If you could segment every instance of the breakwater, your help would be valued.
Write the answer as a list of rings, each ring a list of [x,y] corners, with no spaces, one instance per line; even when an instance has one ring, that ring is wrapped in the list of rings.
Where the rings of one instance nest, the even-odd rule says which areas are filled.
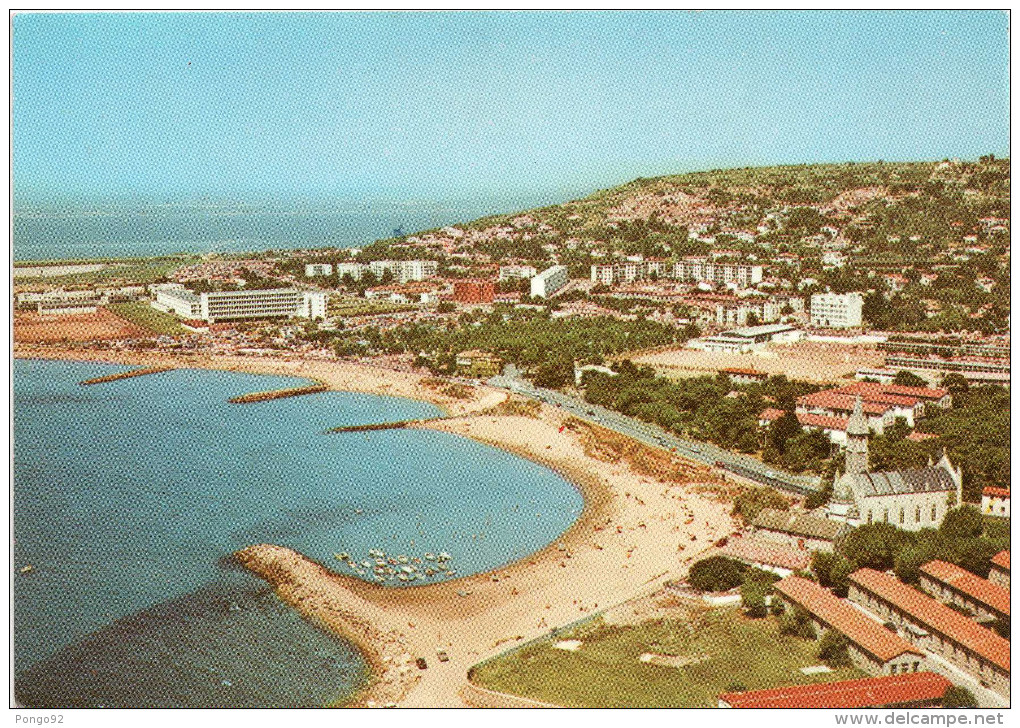
[[[327,430],[327,434],[336,434],[354,432],[401,429],[439,420],[444,419],[443,417],[435,417],[435,418],[403,420],[383,423],[365,424],[350,425],[334,427]]]
[[[301,387],[251,393],[230,398],[228,401],[234,404],[242,404],[260,402],[323,392],[327,390],[327,385],[320,383],[312,385]]]
[[[154,367],[147,367],[89,379],[78,382],[82,386],[87,386],[147,375],[160,373],[172,370],[174,367],[164,366],[156,366]]]

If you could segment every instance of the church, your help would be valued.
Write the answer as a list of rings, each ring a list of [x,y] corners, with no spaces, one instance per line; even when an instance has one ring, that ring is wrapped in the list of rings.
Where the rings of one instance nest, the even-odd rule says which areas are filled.
[[[868,439],[870,432],[862,407],[862,399],[858,397],[847,425],[847,441],[845,457],[845,472],[835,478],[832,497],[827,507],[829,517],[855,526],[885,521],[905,530],[916,531],[925,528],[938,528],[947,511],[962,503],[962,472],[953,465],[945,451],[937,463],[929,462],[927,467],[901,471],[869,472]]]

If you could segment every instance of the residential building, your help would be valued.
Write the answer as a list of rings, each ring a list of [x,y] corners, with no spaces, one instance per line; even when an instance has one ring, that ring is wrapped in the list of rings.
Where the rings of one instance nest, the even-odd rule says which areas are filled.
[[[1009,589],[1010,587],[1010,551],[1006,550],[998,553],[991,559],[991,566],[989,574],[989,581]]]
[[[535,297],[548,298],[553,296],[567,284],[568,280],[568,270],[566,266],[562,265],[555,265],[534,276],[531,280],[531,296]]]
[[[863,297],[858,293],[837,294],[833,293],[820,293],[811,295],[810,308],[810,318],[812,326],[826,328],[859,328],[862,324]]]
[[[782,545],[778,543],[756,538],[731,538],[721,550],[722,554],[751,566],[786,577],[795,572],[809,569],[811,558],[810,552]]]
[[[479,350],[467,350],[457,354],[455,361],[458,374],[469,377],[483,379],[498,375],[502,372],[502,360],[492,353]]]
[[[171,311],[185,319],[200,319],[210,323],[230,319],[264,318],[268,317],[324,319],[326,315],[327,293],[320,291],[307,291],[285,288],[276,289],[216,291],[197,294],[180,284],[168,283],[151,287],[155,297],[152,307],[165,311]]]
[[[912,672],[845,681],[788,686],[764,690],[724,693],[719,696],[719,708],[802,709],[917,708],[941,707],[946,690],[953,684],[937,672]]]
[[[829,438],[830,442],[841,447],[847,443],[846,429],[850,418],[817,414],[806,412],[794,412],[802,430],[809,432],[815,430],[820,430]],[[775,408],[766,408],[759,416],[759,427],[766,428],[783,415],[785,411]]]
[[[799,608],[810,616],[817,637],[829,629],[845,636],[849,644],[848,649],[849,656],[855,665],[871,675],[893,675],[919,672],[927,669],[927,661],[923,652],[901,637],[811,580],[796,576],[789,576],[774,584],[775,592],[789,608]]]
[[[499,267],[499,273],[498,280],[501,282],[520,279],[529,279],[536,275],[537,271],[534,266],[526,265],[508,265]]]
[[[724,326],[730,325],[737,326],[744,326],[756,319],[755,325],[775,322],[780,319],[781,304],[769,299],[738,299],[732,302],[716,304],[715,315],[715,321],[717,325]]]
[[[930,462],[927,467],[901,471],[870,472],[868,448],[869,427],[859,397],[847,426],[847,440],[845,454],[845,473],[836,476],[832,498],[827,506],[829,517],[856,526],[864,523],[887,522],[909,531],[938,527],[948,510],[962,502],[962,472],[954,466],[945,451],[936,465]]]
[[[734,263],[721,263],[712,261],[707,258],[686,258],[673,264],[672,277],[678,281],[685,282],[708,282],[723,285],[730,283],[735,284],[742,288],[748,288],[762,281],[763,275],[763,266]]]
[[[1006,488],[1000,488],[988,486],[984,488],[982,492],[981,509],[982,514],[998,517],[1006,518],[1010,518],[1010,490]]]
[[[495,295],[495,287],[493,281],[483,280],[457,280],[454,284],[454,301],[466,304],[489,304],[493,303]]]
[[[891,354],[886,357],[886,367],[911,371],[928,380],[937,379],[942,380],[948,373],[960,373],[969,383],[980,384],[998,384],[1010,386],[1010,363],[1009,359],[971,358],[959,358],[949,359],[937,357],[928,357],[899,354]]]
[[[834,551],[834,544],[850,531],[845,524],[829,519],[791,510],[785,511],[766,507],[760,511],[752,522],[752,533],[760,539],[805,551],[816,550],[830,552]]]
[[[368,264],[368,269],[380,280],[387,271],[391,273],[394,280],[400,283],[406,283],[410,281],[422,281],[436,276],[438,272],[438,262],[433,260],[409,260],[403,261],[384,260],[380,261],[373,261]]]
[[[323,263],[310,263],[305,265],[305,277],[311,277],[330,276],[333,271],[333,267],[331,264]]]
[[[926,595],[889,574],[865,568],[856,571],[849,576],[849,599],[886,621],[895,624],[899,633],[916,646],[935,653],[997,692],[1008,697],[1010,670],[1010,643],[993,631],[979,625],[964,615]]]
[[[360,280],[365,271],[369,269],[368,265],[352,262],[347,262],[343,263],[339,263],[335,266],[338,279],[342,280],[345,276],[349,275],[352,279],[356,281]]]
[[[1008,622],[1010,617],[1010,594],[1008,589],[976,575],[954,564],[936,559],[921,566],[919,584],[922,590],[941,602],[968,610],[979,620],[1003,620]]]
[[[919,420],[926,416],[930,407],[945,409],[951,406],[951,397],[948,390],[922,387],[909,387],[861,381],[842,387],[821,391],[797,398],[797,411],[836,417],[848,417],[857,399],[861,399],[869,426],[878,434],[884,434],[885,428],[894,423],[897,418],[903,418],[909,427],[913,428]]]

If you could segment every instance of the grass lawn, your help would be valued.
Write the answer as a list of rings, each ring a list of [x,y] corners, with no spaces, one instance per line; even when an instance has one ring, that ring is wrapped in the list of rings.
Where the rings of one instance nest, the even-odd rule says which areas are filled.
[[[867,676],[855,668],[842,668],[826,674],[806,676],[799,669],[817,664],[817,642],[779,634],[775,617],[754,620],[744,617],[738,609],[727,608],[708,611],[694,623],[676,620],[654,620],[638,625],[608,626],[599,621],[559,635],[558,639],[578,639],[584,644],[575,653],[555,648],[547,641],[509,652],[474,668],[474,681],[490,689],[570,707],[716,707],[718,695],[729,690],[762,689],[789,685],[850,679]],[[707,659],[678,668],[639,662],[637,657],[644,652],[692,658],[705,655]]]
[[[113,304],[107,307],[117,315],[141,327],[161,335],[176,335],[190,333],[182,327],[175,316],[156,310],[146,303],[130,302],[128,303]]]
[[[1010,535],[1010,519],[1000,517],[984,515],[983,519],[985,531],[984,535],[988,538],[1000,538],[1009,539]]]

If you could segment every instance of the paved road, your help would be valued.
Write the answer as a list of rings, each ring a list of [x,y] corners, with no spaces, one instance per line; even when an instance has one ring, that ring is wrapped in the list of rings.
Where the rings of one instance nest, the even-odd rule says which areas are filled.
[[[672,450],[683,456],[708,465],[714,465],[720,461],[728,470],[760,483],[804,494],[820,489],[821,485],[818,478],[793,475],[764,464],[753,458],[737,454],[710,444],[680,438],[660,427],[584,401],[557,391],[535,387],[525,380],[504,376],[497,376],[488,380],[487,384],[555,405],[576,416],[624,434],[650,446]]]

